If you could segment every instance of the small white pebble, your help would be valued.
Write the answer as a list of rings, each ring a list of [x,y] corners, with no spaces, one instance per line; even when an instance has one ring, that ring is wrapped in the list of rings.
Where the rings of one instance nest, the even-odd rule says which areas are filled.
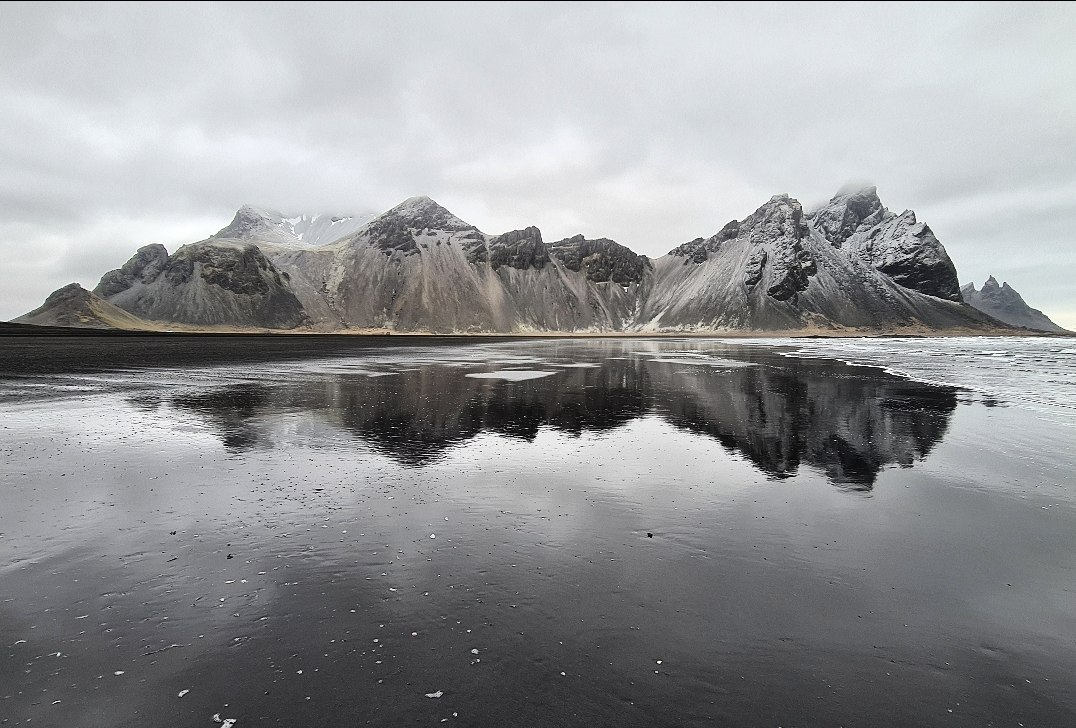
[[[178,693],[178,697],[181,698],[185,696],[185,695],[189,693],[189,689],[184,689]]]

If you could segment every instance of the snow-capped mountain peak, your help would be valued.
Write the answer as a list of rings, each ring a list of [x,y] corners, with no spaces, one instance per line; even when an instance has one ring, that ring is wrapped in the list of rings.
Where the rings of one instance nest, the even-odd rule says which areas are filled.
[[[242,205],[230,224],[211,237],[217,238],[236,239],[303,248],[312,248],[330,244],[356,232],[376,216],[370,213],[350,216],[314,215],[306,214],[291,216],[275,211],[250,205]]]

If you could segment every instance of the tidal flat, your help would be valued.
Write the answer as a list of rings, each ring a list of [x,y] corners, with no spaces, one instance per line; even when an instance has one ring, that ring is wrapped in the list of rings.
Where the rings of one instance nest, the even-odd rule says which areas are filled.
[[[1076,411],[1047,392],[1073,386],[1070,343],[1012,342],[1007,348],[1031,347],[1029,381],[978,343],[947,342],[939,355],[918,344],[864,367],[791,344],[692,339],[494,340],[302,337],[10,337],[0,346],[0,724],[47,726],[379,725],[712,726],[1059,726],[1076,725]],[[888,372],[904,356],[938,362],[933,384]],[[987,385],[970,389],[960,355]],[[1042,377],[1039,348],[1055,368]]]

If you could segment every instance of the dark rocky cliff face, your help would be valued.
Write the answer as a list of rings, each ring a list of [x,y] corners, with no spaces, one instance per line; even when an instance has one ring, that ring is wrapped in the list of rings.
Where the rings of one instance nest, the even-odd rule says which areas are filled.
[[[884,209],[873,188],[837,194],[823,209],[806,216],[798,200],[778,194],[744,220],[730,222],[719,233],[684,244],[654,262],[653,282],[642,299],[635,318],[645,329],[778,331],[803,329],[838,330],[847,328],[887,331],[958,328],[981,330],[996,328],[999,324],[970,307],[960,305],[954,267],[936,237],[909,212],[897,216]]]
[[[611,240],[603,238],[592,240],[586,240],[582,234],[556,242],[550,245],[552,255],[570,271],[584,271],[587,280],[598,283],[612,281],[622,286],[641,282],[645,271],[651,266],[649,260],[644,256],[635,254],[629,249]]]
[[[733,220],[728,223],[717,233],[709,238],[697,238],[681,245],[670,251],[668,255],[683,257],[683,264],[694,263],[698,264],[706,261],[711,253],[717,252],[725,241],[734,239],[739,235],[740,224],[738,220]]]
[[[282,276],[256,246],[228,247],[201,245],[189,245],[182,248],[170,258],[164,272],[167,279],[175,285],[187,284],[198,270],[206,283],[217,286],[237,294],[256,296],[269,294],[273,287],[281,287],[285,284]]]
[[[886,211],[877,194],[876,187],[872,186],[859,190],[841,190],[831,199],[829,204],[809,215],[812,223],[830,242],[839,247],[862,227],[869,229],[880,223]]]
[[[512,231],[492,238],[489,242],[488,248],[489,262],[494,270],[506,266],[522,270],[529,269],[542,270],[551,260],[548,248],[542,239],[541,233],[537,227],[532,226],[521,230]]]
[[[141,248],[119,269],[107,272],[101,279],[93,291],[96,295],[106,298],[128,289],[137,283],[149,283],[157,278],[168,263],[168,253],[164,246],[159,244],[151,244]]]
[[[766,290],[767,295],[779,301],[790,301],[807,288],[810,282],[809,277],[817,271],[815,262],[802,243],[807,231],[803,221],[802,209],[799,202],[785,195],[777,195],[747,218],[737,227],[738,236],[745,236],[753,247],[752,257],[744,279],[744,285],[751,288],[761,280],[764,267],[768,265],[771,270],[770,283]]]
[[[809,225],[833,245],[859,257],[903,287],[931,296],[958,302],[962,301],[956,269],[939,240],[926,224],[918,222],[914,212],[907,210],[898,216],[883,206],[873,186],[861,190],[840,192],[825,205],[807,216]]]
[[[169,257],[162,246],[148,246],[142,249],[120,269],[106,273],[96,289],[105,300],[141,318],[186,324],[289,329],[300,325],[306,318],[303,307],[288,286],[287,274],[282,274],[254,243],[232,243],[211,240],[184,246]]]
[[[1028,305],[1019,293],[1006,282],[1000,285],[994,277],[990,276],[978,292],[972,282],[960,289],[966,302],[973,307],[1005,323],[1042,331],[1059,333],[1065,331],[1041,311]]]
[[[361,232],[371,245],[375,246],[387,255],[398,252],[408,255],[416,254],[421,243],[422,233],[430,231],[462,232],[473,231],[477,242],[481,237],[476,228],[461,220],[428,197],[412,197],[373,220],[364,227]]]

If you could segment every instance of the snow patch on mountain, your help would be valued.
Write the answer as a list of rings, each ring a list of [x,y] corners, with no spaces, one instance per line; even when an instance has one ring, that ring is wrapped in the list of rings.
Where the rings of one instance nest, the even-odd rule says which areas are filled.
[[[213,237],[220,239],[254,240],[258,242],[298,248],[313,248],[331,244],[356,232],[376,216],[372,213],[349,216],[334,216],[325,214],[288,216],[276,211],[244,204],[238,211],[230,224],[216,233]]]

